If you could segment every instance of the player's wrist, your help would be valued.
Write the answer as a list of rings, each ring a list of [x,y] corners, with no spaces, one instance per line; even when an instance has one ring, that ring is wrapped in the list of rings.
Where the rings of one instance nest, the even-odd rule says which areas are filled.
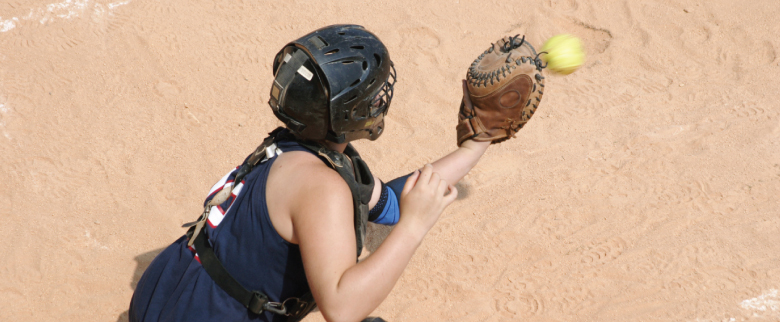
[[[404,239],[409,241],[416,242],[417,244],[421,243],[424,238],[427,234],[431,227],[415,219],[415,214],[413,214],[402,212],[401,216],[398,223],[394,229],[397,229],[402,232],[406,235]]]
[[[481,142],[469,139],[463,142],[459,148],[474,154],[482,155],[488,148],[492,142],[488,141]]]

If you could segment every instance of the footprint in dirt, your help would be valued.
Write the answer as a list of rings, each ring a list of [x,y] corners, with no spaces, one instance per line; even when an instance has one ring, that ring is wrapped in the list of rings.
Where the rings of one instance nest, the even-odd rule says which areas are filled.
[[[592,265],[605,264],[615,259],[622,254],[626,247],[626,243],[621,237],[614,237],[598,245],[583,252],[583,255],[581,261],[583,264]]]

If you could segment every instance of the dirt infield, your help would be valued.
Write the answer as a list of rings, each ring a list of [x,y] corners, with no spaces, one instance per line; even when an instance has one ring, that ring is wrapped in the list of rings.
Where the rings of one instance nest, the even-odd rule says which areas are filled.
[[[547,75],[544,98],[535,116],[514,139],[491,147],[478,166],[459,184],[461,196],[434,227],[389,297],[373,314],[396,321],[780,321],[780,84],[779,1],[597,1],[589,0],[495,1],[489,0],[303,1],[13,0],[0,3],[0,212],[0,241],[5,245],[0,263],[0,321],[124,321],[134,285],[155,254],[185,232],[179,225],[197,218],[209,187],[251,152],[268,131],[279,125],[267,104],[273,55],[290,40],[330,23],[361,23],[385,41],[399,76],[382,139],[355,143],[376,175],[389,181],[455,149],[456,115],[467,66],[491,42],[505,35],[523,34],[537,48],[551,36],[566,32],[581,37],[587,51],[586,65],[570,76]],[[381,241],[385,228],[373,226],[372,246]],[[318,313],[306,321],[323,321]]]

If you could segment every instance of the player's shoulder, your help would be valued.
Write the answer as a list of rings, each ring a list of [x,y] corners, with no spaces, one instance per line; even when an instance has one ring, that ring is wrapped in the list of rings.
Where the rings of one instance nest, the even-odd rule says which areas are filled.
[[[274,164],[274,168],[284,177],[288,178],[286,181],[290,184],[298,186],[302,193],[319,192],[323,194],[336,194],[345,193],[350,194],[348,186],[338,173],[317,156],[311,153],[303,151],[292,151],[280,154]]]
[[[307,152],[291,152],[284,153],[278,157],[273,166],[278,168],[272,170],[272,175],[279,175],[274,180],[274,186],[279,189],[268,194],[279,197],[278,201],[283,204],[282,209],[287,209],[293,221],[300,220],[306,220],[311,223],[325,221],[335,221],[341,219],[344,213],[348,213],[352,206],[352,196],[348,185],[335,170],[329,167],[317,156]]]

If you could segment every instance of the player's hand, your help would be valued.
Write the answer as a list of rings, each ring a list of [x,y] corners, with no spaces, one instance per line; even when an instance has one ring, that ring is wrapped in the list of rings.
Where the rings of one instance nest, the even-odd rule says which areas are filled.
[[[414,232],[421,238],[429,231],[438,219],[443,210],[457,198],[457,189],[440,178],[439,174],[433,172],[433,165],[427,164],[420,170],[416,171],[408,178],[401,194],[400,203],[400,214],[399,225],[406,226]]]

